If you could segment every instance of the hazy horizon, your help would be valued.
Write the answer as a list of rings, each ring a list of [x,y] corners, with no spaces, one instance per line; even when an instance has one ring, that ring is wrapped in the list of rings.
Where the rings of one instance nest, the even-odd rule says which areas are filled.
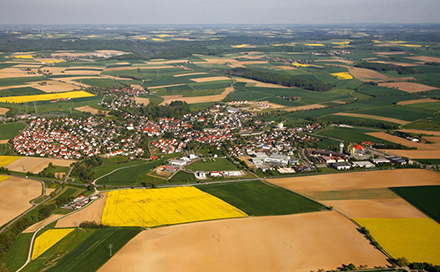
[[[229,24],[259,25],[266,24],[302,24],[307,25],[336,24],[433,24],[440,23],[440,0],[423,0],[419,1],[407,0],[311,0],[307,1],[291,0],[263,0],[255,1],[247,0],[237,1],[227,0],[221,1],[203,0],[170,0],[156,1],[128,0],[123,2],[114,0],[100,0],[92,1],[80,0],[74,1],[60,0],[56,1],[44,0],[1,0],[0,19],[0,24],[51,25],[55,24],[118,25],[143,25],[147,24],[160,25],[199,25],[208,24],[212,25]]]

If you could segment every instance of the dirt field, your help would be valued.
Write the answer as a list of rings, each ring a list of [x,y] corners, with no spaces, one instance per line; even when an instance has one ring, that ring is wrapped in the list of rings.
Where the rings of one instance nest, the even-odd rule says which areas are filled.
[[[389,150],[385,149],[384,150],[380,150],[391,154],[412,159],[440,159],[440,151],[438,150],[397,150],[393,149]]]
[[[415,208],[410,204],[404,200],[399,198],[400,199],[368,199],[346,200],[321,201],[324,205],[331,206],[338,211],[351,218],[427,218],[424,214]]]
[[[55,227],[60,228],[77,227],[81,222],[86,221],[94,221],[100,224],[101,220],[102,213],[106,202],[107,193],[102,193],[102,198],[96,200],[89,206],[80,211],[66,217],[58,221]]]
[[[327,106],[319,104],[313,104],[309,105],[295,107],[292,107],[283,109],[283,110],[290,111],[298,111],[305,110],[316,109],[323,108],[327,107]]]
[[[294,191],[321,191],[344,190],[348,190],[372,188],[383,188],[405,186],[439,185],[440,185],[440,174],[421,169],[398,169],[396,170],[385,170],[358,172],[330,174],[322,175],[299,177],[283,178],[268,179],[269,182]]]
[[[419,92],[425,91],[438,89],[438,88],[422,84],[411,82],[389,82],[385,83],[380,83],[377,85],[384,87],[390,88],[394,88],[400,90],[410,93]]]
[[[28,202],[42,194],[42,186],[40,182],[32,180],[21,178],[11,177],[6,180],[0,183],[0,199],[3,201],[0,201],[0,226],[2,226],[28,209],[33,206]]]
[[[250,159],[253,157],[247,156],[239,156],[238,158],[242,161],[246,163],[246,165],[250,168],[254,168],[254,169],[256,168],[254,164],[250,162]]]
[[[32,233],[34,232],[47,223],[51,222],[51,221],[55,220],[64,216],[63,214],[52,214],[47,218],[29,227],[22,232],[25,233]]]
[[[171,85],[166,85],[156,86],[148,87],[148,90],[163,88],[170,87],[178,86],[182,86],[186,84],[173,84]]]
[[[406,124],[410,123],[412,122],[397,119],[379,116],[363,114],[349,113],[341,112],[339,113],[334,113],[333,115],[343,116],[347,116],[354,117],[372,119],[377,120],[386,121],[403,125]]]
[[[385,256],[372,246],[357,230],[355,225],[342,216],[334,212],[329,211],[294,215],[280,216],[255,217],[240,219],[233,219],[187,224],[147,230],[142,232],[128,243],[98,271],[105,272],[126,270],[127,271],[273,271],[315,271],[321,268],[326,270],[335,269],[343,264],[353,263],[357,265],[366,264],[371,267],[388,264]]]
[[[429,135],[440,136],[440,131],[433,131],[423,130],[407,129],[401,129],[398,131],[406,132],[406,133],[423,134]]]
[[[194,81],[198,83],[207,82],[217,81],[230,80],[230,78],[223,76],[219,76],[217,77],[213,77],[199,78],[189,79],[193,81]]]
[[[354,63],[353,61],[347,60],[340,58],[336,57],[332,59],[328,59],[316,60],[316,62],[340,62],[346,64],[350,64],[350,65]]]
[[[440,62],[440,58],[436,57],[420,56],[413,56],[409,57],[406,57],[406,58],[415,60],[419,60],[423,62]]]
[[[51,163],[52,161],[53,165],[61,166],[65,166],[69,167],[71,163],[76,162],[75,160],[55,159],[46,158],[30,157],[21,157],[21,158],[17,160],[6,166],[9,170],[14,171],[26,173],[26,172],[30,172],[36,174],[40,172],[49,165],[50,161]],[[24,170],[23,168],[24,165]]]
[[[8,112],[10,110],[7,108],[0,107],[0,114],[2,115]]]
[[[0,78],[4,78],[23,77],[32,77],[41,76],[41,75],[37,73],[37,69],[31,69],[31,72],[35,72],[35,74],[27,74],[27,71],[21,71],[20,68],[2,68],[4,69],[0,69]]]
[[[57,189],[54,188],[46,188],[45,196],[46,195],[48,196]]]
[[[235,89],[232,87],[227,87],[229,88],[225,88],[225,90],[222,94],[218,95],[205,96],[191,97],[183,97],[182,95],[162,96],[165,100],[158,105],[165,105],[170,103],[173,101],[184,101],[190,104],[200,103],[211,102],[221,101],[223,99],[230,93]]]
[[[203,72],[199,72],[197,73],[191,73],[181,74],[173,75],[173,77],[179,77],[186,76],[199,75],[208,74]]]
[[[403,138],[388,134],[384,132],[376,132],[372,133],[366,133],[366,134],[379,138],[406,146],[411,147],[417,147],[417,150],[438,150],[440,154],[440,137],[424,137],[424,138],[429,141],[434,143],[432,144],[427,144],[415,142],[410,141]]]
[[[353,67],[354,68],[350,68],[348,71],[353,77],[362,81],[381,80],[387,80],[390,78],[373,70],[363,68]]]
[[[145,98],[135,97],[135,102],[140,104],[144,104],[142,105],[147,106],[149,103],[150,102],[148,98]]]
[[[33,84],[32,87],[43,91],[47,93],[62,92],[66,92],[74,90],[80,88],[77,86],[73,86],[72,84],[62,83],[64,82],[55,81],[49,80],[51,81],[46,81],[48,85],[42,86],[38,84]]]
[[[90,112],[92,114],[99,114],[100,112],[103,113],[107,116],[109,111],[105,110],[100,110],[93,108],[89,106],[81,106],[83,107],[78,107],[73,109],[83,112]]]
[[[161,66],[133,66],[129,67],[125,66],[126,67],[119,67],[107,68],[103,71],[116,71],[127,70],[140,68],[143,69],[163,69],[176,68],[173,66],[168,65],[165,65]]]
[[[388,64],[400,66],[406,67],[415,66],[419,66],[419,64],[409,63],[394,62],[386,61],[370,61],[373,63],[377,63]]]
[[[408,105],[413,104],[424,103],[439,102],[439,100],[427,98],[423,99],[418,99],[414,100],[400,101],[396,104],[398,105]]]

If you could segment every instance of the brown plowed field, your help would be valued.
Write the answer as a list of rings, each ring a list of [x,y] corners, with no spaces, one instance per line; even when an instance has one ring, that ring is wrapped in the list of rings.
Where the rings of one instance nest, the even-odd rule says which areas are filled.
[[[165,105],[170,103],[173,101],[184,101],[190,104],[200,103],[211,102],[221,101],[223,99],[230,93],[235,89],[232,87],[227,87],[229,88],[225,88],[225,90],[222,94],[218,95],[205,96],[189,97],[184,97],[181,95],[162,96],[165,100],[158,105]]]
[[[333,115],[344,116],[356,117],[361,118],[371,119],[385,121],[400,124],[404,125],[405,124],[411,123],[411,122],[398,119],[380,116],[371,115],[363,114],[351,113],[342,112],[338,113],[334,113]]]
[[[150,102],[148,98],[145,98],[135,97],[135,102],[139,104],[144,104],[142,105],[147,106]]]
[[[425,215],[403,199],[397,198],[399,199],[368,199],[346,200],[321,201],[324,205],[331,206],[338,211],[351,218],[426,218]]]
[[[106,115],[107,116],[109,111],[107,110],[100,110],[93,108],[89,106],[81,106],[83,107],[78,107],[73,109],[83,112],[88,112],[92,114],[99,114],[100,112]]]
[[[354,67],[352,68],[350,68],[348,72],[355,78],[363,81],[378,80],[388,80],[388,77],[375,71],[369,69]]]
[[[420,56],[413,56],[409,57],[406,57],[406,58],[415,60],[419,60],[423,62],[440,62],[440,58],[436,57]]]
[[[398,169],[396,170],[385,170],[358,172],[330,174],[311,176],[283,178],[268,179],[269,182],[293,191],[323,191],[346,190],[373,188],[382,188],[406,186],[440,185],[440,174],[421,169]]]
[[[42,194],[42,186],[40,182],[33,180],[26,179],[22,178],[11,177],[6,180],[0,183],[0,226],[2,226],[28,209],[33,206],[28,202]]]
[[[8,112],[10,110],[7,108],[0,107],[0,114],[2,115]]]
[[[403,138],[388,134],[384,132],[373,132],[371,133],[366,133],[366,134],[379,138],[392,142],[400,144],[409,147],[417,147],[417,150],[438,150],[440,154],[440,137],[425,137],[423,138],[431,142],[435,142],[432,144],[426,144],[414,142],[407,140]]]
[[[49,81],[45,81],[47,82],[47,85],[43,86],[38,84],[33,84],[32,87],[43,91],[47,93],[67,92],[70,91],[77,89],[79,89],[79,87],[78,86],[74,86],[71,84],[69,84],[57,81],[51,81],[53,80]]]
[[[398,130],[400,131],[408,133],[421,134],[432,135],[436,136],[440,136],[440,131],[432,131],[424,130],[408,129],[400,129],[402,130]]]
[[[148,87],[148,90],[163,88],[169,87],[182,86],[186,84],[173,84],[171,85],[166,85],[156,86]]]
[[[22,71],[18,68],[2,68],[4,69],[0,69],[0,78],[5,78],[24,77],[33,77],[40,76],[42,75],[38,74],[37,69],[31,69],[32,72],[35,72],[35,74],[27,74],[27,72],[26,71]]]
[[[398,105],[408,105],[413,104],[424,103],[439,102],[439,100],[427,98],[423,99],[418,99],[414,100],[400,101],[396,104]]]
[[[399,150],[393,149],[389,150],[385,149],[386,150],[380,150],[386,152],[390,154],[393,154],[398,156],[405,157],[413,159],[440,159],[440,151],[438,150]]]
[[[331,211],[281,216],[254,217],[239,219],[232,219],[186,224],[146,230],[127,243],[118,253],[99,270],[104,272],[119,271],[230,271],[308,271],[322,269],[335,269],[343,264],[353,263],[357,265],[366,264],[371,267],[388,265],[387,258],[370,244],[368,240],[357,230],[355,225],[341,215]]]
[[[199,78],[189,79],[193,81],[194,81],[198,83],[206,82],[219,81],[230,80],[230,78],[223,76],[219,76],[217,77],[213,77]]]
[[[394,88],[400,90],[410,93],[427,91],[432,90],[438,89],[438,88],[418,83],[410,82],[389,82],[385,83],[380,83],[377,85],[384,87],[390,88]]]
[[[101,220],[102,213],[106,202],[107,193],[101,193],[103,198],[96,200],[91,204],[87,207],[62,219],[58,221],[55,227],[57,228],[61,228],[78,227],[79,224],[84,221],[94,221],[99,224]]]
[[[76,162],[75,160],[53,159],[49,158],[27,157],[22,157],[17,160],[6,166],[9,170],[14,171],[26,173],[26,172],[30,172],[36,174],[40,172],[49,165],[50,161],[51,163],[52,161],[53,165],[61,166],[65,166],[69,167],[71,163]],[[24,169],[23,171],[23,167],[24,165]]]
[[[193,73],[179,74],[173,75],[173,77],[177,77],[188,76],[196,75],[209,74],[204,72],[199,72],[197,73]]]
[[[266,83],[250,79],[240,78],[233,78],[238,82],[244,82],[248,83],[255,84],[255,87],[260,87],[277,88],[290,88],[288,87],[276,84],[268,83]],[[292,88],[294,88],[293,86]]]

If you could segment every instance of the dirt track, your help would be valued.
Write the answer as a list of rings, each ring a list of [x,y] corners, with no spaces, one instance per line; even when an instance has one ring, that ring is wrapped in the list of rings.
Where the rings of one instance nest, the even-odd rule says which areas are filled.
[[[42,194],[42,186],[40,182],[33,180],[26,179],[22,178],[11,177],[6,180],[0,183],[0,226],[2,226],[28,209],[33,206],[28,202]]]
[[[307,271],[322,269],[335,269],[343,264],[353,263],[357,265],[366,264],[370,266],[380,266],[388,264],[385,256],[376,249],[357,231],[356,226],[344,217],[334,212],[327,211],[293,215],[243,218],[194,223],[146,230],[142,232],[128,243],[108,262],[99,271],[107,272],[116,271],[266,271]]]
[[[269,182],[294,191],[320,191],[343,190],[349,190],[369,188],[381,188],[405,186],[439,185],[440,185],[440,174],[421,169],[398,169],[396,170],[385,170],[358,172],[332,174],[298,177],[284,178],[268,179]]]

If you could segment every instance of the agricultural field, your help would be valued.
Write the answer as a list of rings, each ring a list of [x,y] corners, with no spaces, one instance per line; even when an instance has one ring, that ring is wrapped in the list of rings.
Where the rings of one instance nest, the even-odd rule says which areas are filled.
[[[228,160],[224,158],[219,158],[214,161],[208,160],[204,161],[200,160],[193,162],[187,166],[185,167],[188,169],[194,171],[224,171],[239,170],[235,164]]]
[[[354,220],[369,231],[371,235],[380,245],[383,249],[396,259],[402,257],[407,258],[409,262],[426,262],[438,265],[440,264],[440,225],[432,219],[426,218],[358,218]]]
[[[0,125],[0,140],[8,140],[17,136],[20,132],[22,130],[26,127],[26,124],[24,123],[6,123],[8,124],[4,124]]]
[[[25,96],[16,96],[4,97],[0,97],[0,102],[9,103],[21,103],[37,101],[45,101],[61,99],[69,99],[87,97],[92,97],[93,95],[87,92],[83,91],[75,91],[71,92],[66,92],[50,94],[31,95]]]
[[[0,196],[2,200],[0,204],[0,226],[5,224],[22,213],[33,206],[29,202],[42,194],[42,186],[40,182],[33,180],[26,179],[22,178],[0,176],[1,181],[0,184]]]
[[[25,173],[30,172],[36,174],[43,170],[51,163],[56,166],[69,167],[72,163],[76,162],[75,160],[55,159],[46,158],[30,157],[18,157],[18,159],[15,159],[6,166],[9,170],[19,172]],[[2,156],[5,157],[7,156]]]
[[[253,216],[279,215],[320,211],[325,209],[325,207],[319,204],[285,189],[267,184],[260,181],[251,181],[249,182],[228,183],[222,184],[202,185],[196,187],[201,190],[219,198],[236,207],[243,211],[247,214]]]
[[[359,143],[362,141],[370,141],[374,143],[392,144],[392,142],[376,137],[370,134],[374,131],[369,129],[363,128],[357,128],[335,127],[329,127],[316,133],[319,135],[325,136],[355,143]]]
[[[217,219],[240,217],[248,216],[247,214],[231,205],[213,196],[193,187],[177,187],[173,188],[155,189],[145,190],[139,189],[110,191],[107,195],[106,204],[102,216],[101,223],[110,226],[130,226],[151,227]]]
[[[0,167],[4,167],[9,165],[15,161],[21,158],[20,156],[0,156]]]
[[[43,233],[36,238],[32,252],[32,260],[34,260],[43,253],[74,230],[74,229],[70,228],[72,229],[54,229],[48,230]]]
[[[307,271],[321,269],[334,269],[343,263],[366,264],[370,267],[379,266],[384,266],[388,264],[386,257],[373,247],[369,243],[350,221],[335,212],[328,211],[322,212],[277,216],[254,217],[205,222],[199,222],[187,225],[179,225],[147,230],[142,232],[132,240],[98,271],[118,271],[125,269],[132,271],[174,271],[179,270],[208,271],[228,271],[232,270],[243,271]],[[148,258],[145,258],[145,252],[149,252]]]

